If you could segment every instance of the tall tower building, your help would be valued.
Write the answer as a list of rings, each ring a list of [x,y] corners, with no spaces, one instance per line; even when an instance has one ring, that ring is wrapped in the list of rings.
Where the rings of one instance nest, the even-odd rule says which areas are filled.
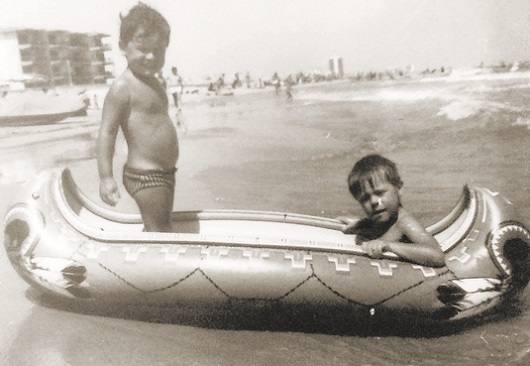
[[[332,76],[335,77],[335,60],[334,58],[330,58],[328,62],[329,67],[329,71]]]
[[[343,61],[342,57],[339,57],[335,60],[337,60],[337,77],[341,79],[344,77]]]
[[[328,62],[329,66],[329,71],[331,75],[335,78],[343,78],[344,76],[343,60],[342,57],[331,57]]]

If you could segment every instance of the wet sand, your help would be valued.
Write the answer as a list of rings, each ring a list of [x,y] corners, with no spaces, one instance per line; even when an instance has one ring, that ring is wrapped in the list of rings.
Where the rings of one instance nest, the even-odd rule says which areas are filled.
[[[187,129],[179,128],[181,148],[174,209],[234,208],[296,212],[331,217],[347,214],[361,215],[360,209],[348,194],[345,179],[355,160],[369,152],[380,152],[397,162],[404,182],[403,203],[427,225],[445,215],[457,200],[464,184],[478,184],[506,194],[525,218],[530,218],[529,177],[530,132],[528,128],[529,110],[525,107],[530,94],[529,79],[466,82],[330,84],[295,89],[295,100],[291,103],[268,92],[230,97],[215,97],[186,103],[183,115]],[[403,329],[387,324],[385,329],[366,330],[371,326],[333,319],[330,314],[314,315],[305,311],[278,313],[269,310],[235,309],[235,313],[210,314],[183,308],[172,314],[141,312],[141,316],[133,309],[94,311],[67,308],[49,301],[33,291],[18,277],[1,251],[0,256],[1,324],[6,324],[0,331],[0,363],[8,365],[86,365],[90,364],[129,365],[260,365],[285,364],[296,365],[383,364],[424,365],[455,364],[475,365],[511,363],[524,365],[530,348],[530,319],[528,290],[514,311],[506,316],[463,329],[447,329],[435,332],[424,329]],[[6,198],[19,181],[30,179],[37,170],[60,165],[69,165],[82,189],[97,200],[97,177],[93,143],[97,127],[98,111],[92,111],[88,118],[26,132],[0,130],[3,148],[1,214],[5,209]],[[133,202],[122,189],[122,200],[116,209],[122,211],[136,211]],[[121,142],[115,162],[116,176],[120,176],[126,150]]]

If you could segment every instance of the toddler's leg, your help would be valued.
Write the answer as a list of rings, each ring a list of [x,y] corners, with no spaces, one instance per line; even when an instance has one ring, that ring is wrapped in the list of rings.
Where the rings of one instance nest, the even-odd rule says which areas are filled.
[[[174,191],[166,187],[150,187],[137,192],[134,196],[135,201],[139,207],[145,227],[145,230],[151,232],[172,232],[171,220],[170,216],[172,211],[174,198]]]

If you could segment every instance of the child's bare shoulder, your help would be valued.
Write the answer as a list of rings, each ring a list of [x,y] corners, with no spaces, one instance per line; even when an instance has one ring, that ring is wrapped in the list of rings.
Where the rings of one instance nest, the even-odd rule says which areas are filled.
[[[124,73],[114,80],[110,87],[106,97],[107,100],[114,102],[125,102],[129,100],[129,96],[131,84],[130,78]]]
[[[413,215],[404,208],[400,208],[398,219],[396,223],[397,228],[401,230],[401,232],[406,233],[412,230],[424,230],[423,226]]]

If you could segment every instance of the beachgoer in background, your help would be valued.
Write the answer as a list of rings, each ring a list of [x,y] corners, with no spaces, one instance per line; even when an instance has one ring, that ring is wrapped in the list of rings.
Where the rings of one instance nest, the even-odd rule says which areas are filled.
[[[359,202],[368,217],[356,221],[339,218],[347,224],[343,232],[349,234],[355,234],[364,251],[372,258],[381,258],[384,251],[394,253],[404,260],[422,265],[437,267],[445,265],[444,254],[435,238],[407,211],[401,205],[400,190],[403,184],[395,164],[391,161],[377,154],[372,154],[364,157],[355,164],[348,177],[348,183],[349,189],[354,198]]]
[[[249,72],[247,72],[245,76],[245,81],[247,89],[248,88],[250,88],[251,84],[251,78]]]
[[[219,90],[224,87],[225,83],[224,79],[225,75],[224,72],[218,79],[217,81],[216,90]]]
[[[278,95],[279,95],[280,90],[281,86],[281,82],[277,72],[275,72],[272,77],[272,83],[275,89],[275,94]]]
[[[286,92],[287,101],[291,101],[293,100],[292,89],[294,82],[291,75],[289,75],[285,81],[285,94]]]
[[[183,91],[183,82],[182,78],[178,73],[177,67],[173,66],[171,69],[171,75],[168,77],[167,82],[168,88],[173,100],[174,105],[177,109],[181,107],[180,102]]]
[[[101,199],[109,205],[116,205],[120,197],[117,185],[113,175],[113,157],[118,131],[121,127],[128,146],[128,156],[123,171],[123,182],[126,190],[135,200],[140,210],[146,231],[171,231],[170,215],[173,207],[176,165],[179,151],[176,130],[168,114],[168,100],[166,91],[161,84],[158,75],[164,64],[166,49],[169,43],[170,29],[168,22],[160,13],[147,5],[140,3],[131,9],[125,17],[121,17],[120,36],[119,45],[127,60],[128,68],[114,81],[105,98],[97,146],[97,154]]]
[[[232,83],[232,88],[235,89],[238,87],[241,87],[242,85],[239,75],[239,73],[235,73],[234,75],[234,79]]]
[[[97,94],[93,94],[93,107],[94,109],[98,109],[100,108],[99,105],[98,101]]]

